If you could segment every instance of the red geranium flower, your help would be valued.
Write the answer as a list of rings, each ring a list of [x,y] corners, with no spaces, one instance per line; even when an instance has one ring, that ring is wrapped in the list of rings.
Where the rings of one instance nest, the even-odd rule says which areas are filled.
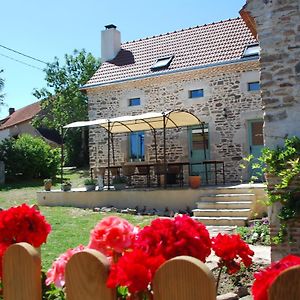
[[[109,276],[107,282],[107,287],[114,288],[118,286],[127,286],[130,293],[134,293],[143,291],[147,290],[148,286],[151,282],[157,269],[165,260],[162,256],[158,256],[152,257],[147,254],[140,249],[136,249],[131,252],[127,252],[119,259],[117,263],[112,265]]]
[[[252,292],[254,299],[255,300],[268,300],[268,290],[272,284],[282,271],[283,271],[288,268],[293,266],[300,265],[300,256],[289,255],[277,262],[272,263],[270,266],[255,274],[254,275],[255,280],[252,288]]]
[[[22,205],[4,210],[0,212],[0,242],[10,244],[21,242],[26,242],[36,247],[40,247],[42,243],[46,243],[47,237],[51,230],[51,226],[45,219],[45,218],[39,211],[32,207],[30,207],[26,204],[22,204]]]
[[[59,256],[53,263],[51,267],[47,272],[46,286],[47,285],[51,285],[49,284],[53,283],[58,287],[63,287],[65,284],[65,270],[67,263],[70,259],[75,253],[82,252],[86,247],[82,245],[80,245],[75,248],[71,249],[69,249],[64,253]]]
[[[211,252],[211,241],[206,227],[201,223],[192,219],[188,216],[184,215],[182,216],[178,216],[173,219],[162,219],[162,218],[152,221],[150,225],[145,227],[139,232],[136,243],[136,247],[141,249],[151,256],[155,256],[162,255],[166,260],[181,255],[187,255],[195,257],[204,262]]]
[[[132,248],[133,244],[138,228],[129,223],[127,220],[115,216],[111,216],[103,219],[99,222],[91,232],[89,245],[88,246],[89,248],[97,250],[103,253],[108,256],[112,256],[114,252],[121,254],[125,251]]]
[[[235,235],[221,234],[219,233],[216,237],[212,238],[212,248],[217,256],[220,257],[219,263],[218,264],[220,268],[226,265],[228,274],[233,274],[240,270],[240,263],[242,262],[247,267],[251,266],[252,261],[252,257],[254,253],[245,242],[241,239],[239,235]]]

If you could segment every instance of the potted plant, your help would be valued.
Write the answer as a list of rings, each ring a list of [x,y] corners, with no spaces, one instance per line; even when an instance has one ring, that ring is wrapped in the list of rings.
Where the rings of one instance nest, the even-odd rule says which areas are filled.
[[[121,190],[125,188],[127,183],[127,178],[124,176],[119,175],[114,177],[112,182],[115,189],[116,190]]]
[[[86,189],[86,191],[91,191],[95,190],[97,180],[96,182],[96,180],[91,178],[88,178],[84,180],[84,184]]]
[[[72,186],[71,184],[72,183],[68,181],[64,181],[61,186],[61,190],[64,191],[70,191]]]
[[[196,189],[200,187],[201,183],[201,178],[199,172],[194,172],[196,171],[192,172],[191,173],[189,177],[189,184],[192,189]]]
[[[52,183],[52,179],[44,179],[43,184],[44,182],[44,190],[47,191],[51,191]]]

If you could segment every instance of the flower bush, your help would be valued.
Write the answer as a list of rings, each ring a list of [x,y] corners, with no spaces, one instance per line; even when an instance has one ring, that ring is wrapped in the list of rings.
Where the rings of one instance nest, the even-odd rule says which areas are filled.
[[[220,258],[219,266],[221,270],[225,265],[228,269],[230,274],[238,270],[242,262],[247,267],[251,264],[253,252],[249,248],[247,244],[242,241],[238,235],[219,235],[215,238],[211,239],[205,225],[185,215],[179,215],[174,218],[159,218],[152,221],[150,225],[140,229],[134,226],[127,221],[123,219],[113,216],[102,219],[91,232],[90,239],[87,248],[91,248],[99,251],[106,255],[111,263],[111,267],[107,282],[107,286],[111,288],[117,288],[119,299],[152,299],[152,283],[156,270],[167,260],[180,255],[188,255],[197,258],[204,263],[213,249]],[[70,249],[56,260],[47,274],[46,285],[54,284],[59,287],[63,287],[64,283],[64,275],[66,263],[74,253],[84,250],[85,246],[80,246],[74,249]],[[228,244],[221,245],[224,241]]]
[[[2,258],[7,248],[12,244],[22,242],[26,242],[37,248],[47,241],[47,237],[51,230],[51,226],[46,220],[44,216],[37,210],[33,207],[29,207],[27,204],[22,204],[22,205],[15,207],[10,208],[6,210],[0,211],[0,280],[2,277]]]
[[[275,280],[279,275],[280,273],[288,268],[293,266],[300,265],[300,257],[292,255],[288,255],[282,259],[277,262],[272,263],[270,266],[257,273],[254,275],[255,279],[254,284],[253,282],[252,292],[254,299],[255,300],[268,300],[268,291],[270,287]]]

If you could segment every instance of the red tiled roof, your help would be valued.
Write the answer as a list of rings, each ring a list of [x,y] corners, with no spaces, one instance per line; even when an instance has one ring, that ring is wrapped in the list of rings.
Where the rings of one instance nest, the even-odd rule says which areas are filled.
[[[1,123],[0,130],[1,130],[5,129],[26,121],[30,121],[32,119],[41,111],[40,102],[36,102],[17,110],[9,116],[7,117],[7,121],[5,121],[2,125]]]
[[[121,81],[144,76],[151,76],[172,71],[179,71],[190,68],[231,61],[242,58],[242,54],[246,45],[252,44],[257,42],[244,22],[240,17],[235,19],[228,20],[178,31],[122,44],[121,49],[115,59],[108,62],[104,62],[83,88],[94,85],[103,84],[115,81]],[[151,71],[151,66],[155,63],[157,59],[168,55],[175,55],[168,69],[163,70]]]

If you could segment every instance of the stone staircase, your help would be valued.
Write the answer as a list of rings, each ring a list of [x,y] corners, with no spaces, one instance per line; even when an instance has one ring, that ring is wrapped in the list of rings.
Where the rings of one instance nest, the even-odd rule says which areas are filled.
[[[197,208],[193,210],[194,218],[198,220],[206,225],[221,226],[245,226],[247,222],[251,215],[251,208],[253,207],[253,203],[256,201],[256,197],[255,193],[250,190],[246,188],[224,187],[215,190],[215,194],[208,193],[201,195],[196,203]]]

